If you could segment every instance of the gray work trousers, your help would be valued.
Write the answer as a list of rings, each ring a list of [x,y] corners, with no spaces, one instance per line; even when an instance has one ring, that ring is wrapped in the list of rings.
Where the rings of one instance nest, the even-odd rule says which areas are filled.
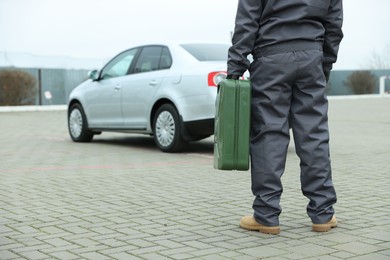
[[[316,43],[299,44],[284,46],[270,47],[258,51],[250,68],[250,76],[252,84],[251,153],[251,165],[252,191],[255,197],[253,205],[255,219],[261,224],[269,226],[278,226],[281,211],[280,200],[283,189],[281,179],[284,172],[290,136],[289,128],[291,127],[295,144],[296,152],[300,159],[300,169],[301,189],[303,193],[309,200],[307,212],[313,223],[318,224],[329,222],[334,213],[333,205],[337,202],[336,195],[332,180],[329,150],[328,111],[328,103],[325,92],[326,82],[322,66],[323,53],[321,45]]]

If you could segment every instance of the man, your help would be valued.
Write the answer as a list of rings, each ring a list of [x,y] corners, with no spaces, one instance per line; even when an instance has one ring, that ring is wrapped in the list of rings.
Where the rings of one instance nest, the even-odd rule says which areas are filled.
[[[300,159],[302,192],[309,200],[306,212],[311,219],[313,231],[321,232],[328,231],[337,225],[333,206],[336,202],[336,195],[332,180],[329,153],[328,112],[328,104],[325,92],[326,85],[333,63],[336,62],[339,45],[343,36],[341,28],[343,19],[342,0],[239,0],[234,34],[228,56],[228,78],[238,79],[248,68],[252,85],[251,146],[251,162],[252,191],[255,196],[253,205],[254,215],[243,217],[240,222],[241,227],[250,230],[257,230],[264,233],[279,234],[280,199],[282,192],[281,176],[284,172],[288,146],[290,139],[289,128],[292,128],[297,154]],[[250,64],[247,58],[250,53],[255,60]]]

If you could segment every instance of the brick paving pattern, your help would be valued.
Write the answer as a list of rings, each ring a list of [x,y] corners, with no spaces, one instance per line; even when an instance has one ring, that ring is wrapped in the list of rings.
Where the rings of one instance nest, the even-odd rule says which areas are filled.
[[[181,154],[167,154],[159,151],[149,136],[106,133],[96,137],[92,143],[73,143],[68,136],[65,111],[27,112],[0,112],[0,259],[239,259],[390,259],[390,98],[371,99],[331,99],[330,105],[331,150],[334,183],[338,193],[338,202],[335,207],[340,226],[327,233],[314,233],[305,211],[307,200],[301,193],[299,179],[299,162],[294,150],[294,143],[290,144],[286,171],[283,177],[284,191],[282,198],[281,233],[276,236],[247,231],[239,228],[238,223],[241,216],[252,213],[251,206],[253,199],[250,189],[250,173],[213,170],[213,142],[212,138],[193,144]]]

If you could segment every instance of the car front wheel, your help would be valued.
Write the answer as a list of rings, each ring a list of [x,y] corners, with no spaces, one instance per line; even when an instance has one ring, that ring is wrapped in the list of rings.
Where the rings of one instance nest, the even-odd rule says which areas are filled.
[[[183,149],[186,144],[181,135],[181,128],[180,119],[178,113],[174,107],[170,104],[163,104],[157,111],[154,118],[153,125],[154,140],[155,140],[157,146],[164,152],[177,152]]]
[[[84,112],[80,104],[76,103],[71,106],[68,113],[68,128],[71,138],[74,142],[90,142],[92,139],[94,135],[87,127],[87,120]]]

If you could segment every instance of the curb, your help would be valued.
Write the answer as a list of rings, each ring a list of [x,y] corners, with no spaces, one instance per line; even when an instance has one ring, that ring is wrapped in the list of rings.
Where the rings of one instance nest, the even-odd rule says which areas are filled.
[[[3,112],[28,112],[47,111],[63,111],[67,109],[67,105],[43,105],[41,106],[0,106],[0,113]],[[376,94],[368,94],[366,95],[348,95],[332,96],[328,96],[329,101],[330,100],[351,99],[364,99],[383,98],[390,98],[390,94],[382,94],[384,95]]]
[[[47,111],[63,111],[67,109],[67,105],[44,105],[42,106],[0,106],[0,113],[3,112],[28,112]]]

